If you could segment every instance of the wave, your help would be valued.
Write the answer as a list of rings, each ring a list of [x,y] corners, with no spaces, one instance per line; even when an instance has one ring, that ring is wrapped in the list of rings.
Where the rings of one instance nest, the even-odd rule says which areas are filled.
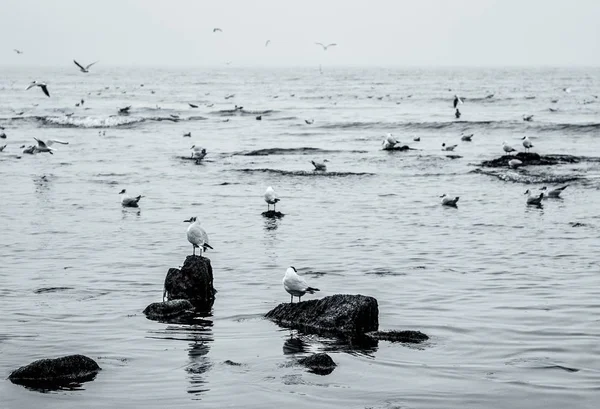
[[[547,131],[570,131],[587,133],[590,132],[595,132],[600,130],[600,123],[589,123],[579,124],[559,123],[554,124],[541,124],[540,128]]]
[[[265,115],[269,115],[279,111],[273,110],[256,110],[234,109],[224,110],[215,111],[211,112],[211,114],[219,116],[227,117],[232,116],[246,116]]]
[[[501,180],[509,182],[529,184],[560,184],[575,181],[582,179],[582,176],[578,175],[566,175],[536,174],[527,174],[511,171],[504,172],[502,171],[491,171],[480,169],[476,169],[471,172],[473,173],[477,173],[495,177]]]
[[[317,177],[337,177],[360,176],[368,176],[373,175],[372,173],[362,172],[327,172],[305,171],[291,171],[275,169],[265,168],[246,168],[242,169],[235,169],[239,172],[250,173],[271,173],[275,174],[288,176]]]
[[[233,153],[233,155],[248,156],[257,156],[280,155],[305,155],[309,154],[332,153],[350,152],[351,153],[367,153],[367,151],[357,151],[329,150],[317,148],[309,147],[302,147],[298,148],[268,148],[249,151],[245,151]]]
[[[328,129],[368,129],[395,128],[416,129],[441,129],[458,126],[494,125],[507,122],[508,121],[458,121],[436,122],[382,122],[378,121],[374,122],[365,122],[355,121],[353,122],[346,122],[342,123],[328,124],[317,126],[317,128]],[[511,121],[507,123],[517,124],[522,122],[515,121]]]
[[[65,128],[112,128],[133,126],[144,122],[153,121],[159,122],[164,121],[178,122],[182,120],[189,121],[205,120],[209,118],[198,116],[193,116],[185,118],[175,118],[170,116],[166,117],[162,116],[158,117],[138,117],[119,115],[112,115],[107,117],[83,116],[32,116],[24,117],[20,116],[16,117],[0,119],[0,122],[26,121],[37,123],[42,127]]]

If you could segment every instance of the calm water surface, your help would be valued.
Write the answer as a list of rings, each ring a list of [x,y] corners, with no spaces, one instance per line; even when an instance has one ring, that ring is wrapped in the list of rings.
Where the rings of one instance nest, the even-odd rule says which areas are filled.
[[[104,408],[127,403],[127,407],[364,408],[595,408],[600,394],[600,274],[598,270],[600,211],[600,165],[592,160],[545,169],[548,175],[576,175],[561,200],[548,200],[542,208],[527,208],[523,191],[542,186],[512,182],[473,172],[479,162],[500,156],[504,139],[521,150],[520,137],[529,135],[537,152],[600,157],[600,70],[457,70],[323,69],[251,70],[236,68],[217,70],[118,69],[99,65],[87,76],[71,68],[32,70],[5,69],[0,77],[0,125],[5,127],[7,148],[0,155],[2,242],[0,341],[0,408]],[[432,338],[418,347],[379,343],[375,349],[353,350],[328,340],[281,329],[261,316],[279,303],[289,301],[280,281],[290,264],[322,291],[309,298],[345,293],[371,295],[379,301],[381,329],[420,329]],[[162,297],[162,284],[168,268],[179,266],[190,252],[183,221],[191,216],[200,217],[215,249],[210,252],[218,292],[212,316],[198,326],[168,325],[147,320],[140,311]],[[39,393],[6,381],[11,371],[33,360],[80,352],[97,360],[103,371],[79,390]],[[292,364],[299,356],[326,350],[339,365],[328,377],[311,374]],[[32,137],[70,141],[53,155],[21,155],[20,145],[34,143]],[[275,221],[263,218],[263,191],[271,184],[279,195],[285,218]],[[379,146],[386,131],[418,150],[386,153]],[[140,209],[122,209],[118,191],[144,195]],[[209,153],[200,166],[184,159],[193,143],[205,147]],[[451,104],[455,92],[466,98],[461,121],[455,121]],[[32,79],[47,80],[52,97],[47,99],[39,89],[23,90]],[[444,193],[461,197],[458,209],[441,207],[438,196]],[[312,174],[311,160],[329,159],[327,174]],[[453,160],[440,150],[441,143],[458,144]],[[116,116],[117,107],[132,105],[130,116]],[[460,142],[460,132],[475,133],[472,143]],[[522,114],[535,114],[533,123],[523,122]],[[268,155],[247,155],[266,148]],[[230,112],[237,103],[245,112]],[[83,97],[84,107],[74,106]]]

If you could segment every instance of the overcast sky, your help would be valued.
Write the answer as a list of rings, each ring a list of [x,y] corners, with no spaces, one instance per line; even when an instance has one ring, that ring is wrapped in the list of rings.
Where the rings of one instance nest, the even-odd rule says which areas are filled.
[[[230,60],[234,66],[366,65],[377,66],[600,66],[600,0],[577,0],[565,1],[543,0],[317,0],[290,1],[286,0],[96,0],[0,0],[2,15],[0,27],[0,65],[33,65],[58,66],[72,64],[73,57],[85,64],[99,59],[105,65],[218,66]],[[313,43],[317,41],[339,45],[325,52]],[[222,27],[223,33],[212,33],[214,27]],[[12,48],[22,49],[25,54],[17,55]],[[265,40],[271,40],[271,44],[265,48]]]

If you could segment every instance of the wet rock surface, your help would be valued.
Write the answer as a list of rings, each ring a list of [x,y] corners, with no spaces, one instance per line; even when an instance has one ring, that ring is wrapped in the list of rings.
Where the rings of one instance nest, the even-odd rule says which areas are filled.
[[[284,327],[297,329],[306,333],[313,333],[325,336],[351,337],[378,330],[378,304],[376,298],[360,295],[335,295],[316,300],[310,300],[297,303],[282,303],[267,313],[265,317]]]
[[[12,372],[8,378],[11,382],[36,389],[54,389],[74,387],[84,382],[91,381],[101,369],[97,363],[92,359],[83,355],[71,355],[53,359],[43,359],[35,361]]]
[[[269,218],[273,218],[278,219],[283,217],[284,215],[284,214],[278,211],[270,210],[262,213],[262,216]]]
[[[331,373],[335,368],[337,366],[333,360],[328,354],[324,353],[318,353],[299,359],[298,364],[302,365],[309,369],[310,372],[321,375],[327,375]]]
[[[421,343],[429,339],[427,335],[419,331],[405,330],[401,331],[378,331],[365,334],[372,339],[381,340],[392,342],[411,343]]]
[[[213,286],[213,277],[211,264],[209,259],[201,256],[195,256],[191,255],[186,257],[183,267],[180,269],[172,268],[168,270],[165,280],[163,298],[168,301],[175,300],[187,300],[199,311],[209,311],[213,306],[216,291]]]
[[[189,300],[181,299],[152,303],[145,308],[143,312],[149,320],[166,321],[175,318],[185,316],[191,314],[194,309],[194,307]]]
[[[544,166],[573,163],[578,163],[586,159],[580,157],[568,155],[540,155],[536,153],[519,152],[515,155],[505,155],[493,160],[483,161],[479,166],[492,168],[499,167],[509,167],[508,162],[513,159],[517,159],[523,162],[522,166]]]

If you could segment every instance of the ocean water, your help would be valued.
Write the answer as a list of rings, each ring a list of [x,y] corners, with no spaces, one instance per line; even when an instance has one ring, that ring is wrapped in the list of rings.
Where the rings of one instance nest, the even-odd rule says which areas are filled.
[[[0,278],[0,408],[198,407],[441,408],[595,408],[600,391],[600,273],[598,268],[600,203],[600,69],[363,69],[357,68],[247,69],[232,67],[217,69],[111,68],[98,64],[86,75],[73,68],[3,69],[0,78],[0,126],[5,127],[7,148],[0,155],[0,215],[2,236]],[[372,349],[354,349],[331,340],[282,329],[261,317],[280,302],[289,302],[280,280],[290,264],[322,291],[306,299],[341,293],[372,295],[379,301],[380,329],[415,329],[430,335],[430,340],[417,346],[381,342]],[[148,321],[141,312],[150,302],[160,301],[166,270],[181,265],[192,249],[185,236],[189,216],[199,216],[215,250],[209,250],[218,292],[212,314],[193,327]],[[74,390],[39,392],[15,385],[6,379],[11,371],[34,360],[74,353],[89,355],[103,368],[95,379]],[[502,169],[498,177],[477,172],[479,162],[501,156],[503,140],[522,150],[520,138],[528,134],[537,153],[585,156],[579,163],[518,172]],[[523,193],[557,177],[572,179],[561,200],[546,200],[541,208],[526,206]],[[319,376],[293,364],[297,358],[326,350],[339,366],[328,376]],[[34,143],[33,138],[67,140],[70,145],[57,145],[55,154],[22,155],[19,146]],[[282,220],[261,217],[267,206],[261,196],[272,185],[281,199]],[[381,151],[382,136],[389,131],[415,151],[393,152]],[[122,209],[118,193],[122,189],[143,196],[139,209]],[[186,159],[193,144],[204,146],[209,154],[200,165]],[[25,86],[33,79],[47,81],[51,98]],[[439,195],[461,196],[457,209],[440,206]],[[461,121],[454,120],[453,94],[464,96]],[[328,173],[312,173],[312,160],[328,159]],[[443,143],[458,144],[454,159],[440,149]],[[475,133],[472,143],[461,142],[460,133]],[[129,116],[117,116],[118,108],[131,105]],[[523,122],[523,114],[534,114],[533,122]]]

